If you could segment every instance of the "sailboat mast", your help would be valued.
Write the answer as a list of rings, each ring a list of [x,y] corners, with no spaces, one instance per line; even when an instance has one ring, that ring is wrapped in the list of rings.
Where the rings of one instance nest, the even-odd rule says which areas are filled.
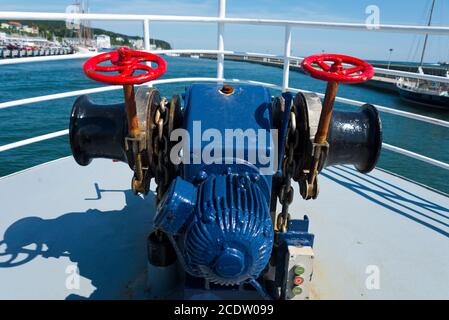
[[[422,53],[420,62],[420,66],[422,67],[424,58],[427,45],[429,35],[427,34],[426,34]],[[436,0],[433,0],[432,2],[431,11],[430,9],[430,14],[427,26],[431,26],[431,25],[433,14],[435,3]]]

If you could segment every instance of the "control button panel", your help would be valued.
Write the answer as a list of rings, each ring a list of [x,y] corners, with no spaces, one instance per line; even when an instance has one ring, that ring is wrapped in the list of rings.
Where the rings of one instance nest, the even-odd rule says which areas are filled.
[[[304,247],[288,246],[288,272],[286,284],[286,295],[287,299],[296,300],[300,300],[309,299],[309,288],[313,272],[313,249],[310,247]]]

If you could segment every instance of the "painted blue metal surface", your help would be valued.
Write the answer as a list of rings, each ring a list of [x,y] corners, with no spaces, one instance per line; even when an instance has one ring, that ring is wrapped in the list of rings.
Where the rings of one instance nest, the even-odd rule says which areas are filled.
[[[308,246],[313,247],[314,235],[308,232],[309,226],[309,220],[308,216],[303,216],[305,218],[301,219],[290,220],[288,224],[288,232],[284,233],[279,233],[279,242],[280,246],[284,245],[291,246]]]
[[[237,284],[258,276],[268,262],[273,244],[273,229],[268,207],[268,200],[250,177],[237,174],[218,175],[211,175],[199,188],[199,195],[194,217],[182,237],[183,248],[186,258],[186,265],[191,274],[203,277],[215,283],[226,284]]]
[[[184,152],[188,153],[189,159],[182,169],[184,179],[178,178],[173,181],[169,191],[164,196],[158,209],[155,225],[170,236],[184,265],[185,270],[191,275],[203,278],[217,284],[233,285],[257,278],[267,265],[273,245],[274,232],[269,210],[273,170],[266,170],[262,176],[260,171],[267,166],[258,156],[262,151],[266,156],[274,152],[271,133],[272,126],[271,109],[271,97],[267,89],[259,86],[243,85],[234,86],[234,93],[229,95],[223,94],[220,90],[222,86],[215,84],[195,84],[188,88],[185,96],[184,119],[184,127],[191,138],[185,145]],[[215,148],[209,163],[203,152],[208,149],[213,142],[224,149]],[[232,154],[229,154],[229,141],[209,141],[212,139],[228,139],[232,136]],[[196,195],[195,207],[192,211],[194,195]],[[202,137],[209,130],[209,139]],[[230,130],[234,130],[235,136],[228,135]],[[256,158],[251,158],[250,153],[256,154]]]
[[[265,87],[243,84],[234,86],[234,94],[226,95],[220,92],[222,85],[213,83],[209,84],[194,84],[186,89],[184,113],[184,127],[190,134],[189,148],[190,164],[184,166],[184,179],[192,181],[201,171],[205,171],[209,174],[224,174],[229,167],[233,172],[242,173],[248,172],[258,174],[261,169],[270,167],[273,163],[268,164],[261,160],[258,147],[265,142],[265,156],[272,156],[273,148],[272,137],[270,131],[272,127],[271,96]],[[222,147],[221,151],[215,148],[216,154],[210,153],[214,163],[208,165],[202,160],[214,143]],[[271,174],[265,176],[264,193],[269,194],[271,190]],[[248,159],[250,154],[256,155],[256,159]],[[250,135],[250,132],[260,134],[255,137]],[[231,143],[234,148],[227,148]],[[227,165],[224,167],[220,162]],[[234,137],[230,136],[234,133]],[[207,170],[203,169],[207,166]]]
[[[186,221],[190,216],[196,204],[197,190],[195,186],[188,182],[184,181],[181,177],[177,177],[171,184],[169,189],[163,199],[158,206],[158,211],[159,213],[155,219],[155,224],[159,226],[160,229],[170,234],[174,234],[178,232],[180,228],[184,225]]]

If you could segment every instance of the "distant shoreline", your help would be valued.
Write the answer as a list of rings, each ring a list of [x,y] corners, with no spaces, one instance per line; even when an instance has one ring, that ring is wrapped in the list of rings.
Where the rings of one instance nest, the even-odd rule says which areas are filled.
[[[53,41],[55,40],[60,41],[64,38],[78,38],[78,34],[77,30],[67,28],[65,21],[15,20],[14,21],[8,20],[0,20],[0,33],[5,33],[9,35],[15,34],[29,38],[35,37],[37,38],[41,37],[49,41]],[[132,36],[111,31],[99,28],[89,28],[92,38],[95,38],[95,36],[104,35],[111,37],[111,45],[125,45],[129,46],[132,41],[142,40],[142,36]],[[166,50],[171,49],[171,45],[166,41],[159,39],[150,39],[150,45]],[[27,27],[26,30],[33,30],[34,34],[27,32],[25,32],[23,27]],[[11,25],[7,28],[2,28],[1,25]]]

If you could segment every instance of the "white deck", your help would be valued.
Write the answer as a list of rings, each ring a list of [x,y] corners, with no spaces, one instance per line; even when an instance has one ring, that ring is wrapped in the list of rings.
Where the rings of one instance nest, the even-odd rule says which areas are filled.
[[[131,172],[127,165],[106,160],[95,160],[89,167],[80,167],[70,158],[65,158],[0,179],[0,299],[20,298],[57,299],[86,297],[93,298],[140,298],[133,285],[145,274],[146,258],[146,237],[149,232],[154,211],[153,195],[144,199],[133,195],[130,189]],[[431,298],[449,298],[449,198],[384,172],[377,170],[368,176],[357,173],[349,167],[335,167],[325,171],[321,178],[321,192],[319,200],[304,202],[297,195],[291,211],[293,215],[307,214],[311,220],[310,230],[315,234],[315,271],[313,283],[313,297],[322,299]],[[376,285],[376,281],[371,282],[379,269],[379,289],[367,289],[366,282]],[[78,290],[73,275],[73,266],[78,266],[81,277]]]

